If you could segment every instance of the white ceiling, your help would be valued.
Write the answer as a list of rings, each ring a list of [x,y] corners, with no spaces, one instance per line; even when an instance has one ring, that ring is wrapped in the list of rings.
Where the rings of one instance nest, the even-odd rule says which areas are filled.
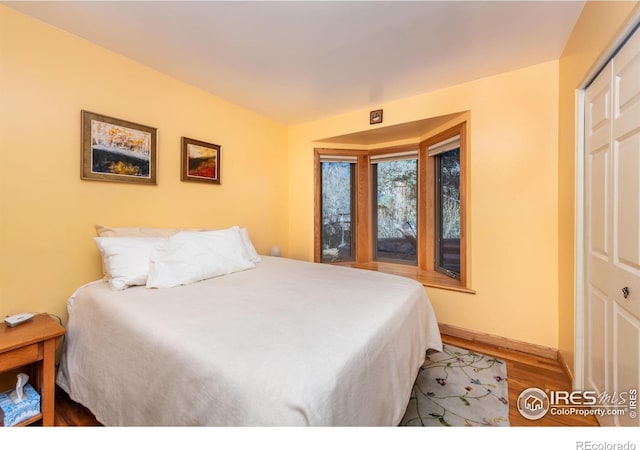
[[[364,108],[373,109],[389,101],[559,58],[568,37],[584,5],[584,1],[444,1],[286,1],[282,2],[214,1],[114,1],[106,2],[84,1],[2,2],[9,6],[214,94],[229,101],[286,124],[294,124]]]

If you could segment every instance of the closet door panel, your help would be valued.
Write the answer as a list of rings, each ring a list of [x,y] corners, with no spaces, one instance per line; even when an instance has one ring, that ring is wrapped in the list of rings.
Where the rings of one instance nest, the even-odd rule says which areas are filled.
[[[632,315],[615,303],[613,311],[614,337],[613,360],[613,392],[628,392],[633,389],[637,391],[640,385],[640,324],[637,318]],[[640,426],[640,419],[638,416],[638,408],[636,404],[635,410],[629,410],[626,414],[615,417],[616,425],[627,426]],[[627,398],[625,407],[629,405],[629,398]]]
[[[613,61],[614,80],[613,85],[613,113],[614,119],[612,125],[613,166],[613,241],[612,298],[621,306],[640,318],[640,33],[635,33],[615,57]]]
[[[611,137],[612,97],[611,99],[612,64],[609,64],[587,90],[585,100],[585,240],[586,273],[585,280],[585,339],[584,346],[585,360],[584,375],[585,389],[595,391],[599,394],[609,391],[611,386],[611,353],[609,336],[611,325],[611,300],[609,296],[611,281],[611,210],[612,166]],[[602,425],[613,425],[613,420],[597,418]]]
[[[590,285],[587,290],[587,321],[590,331],[587,335],[586,346],[587,363],[586,374],[586,390],[595,390],[598,394],[609,390],[609,354],[606,336],[608,331],[609,313],[609,302],[605,293]]]

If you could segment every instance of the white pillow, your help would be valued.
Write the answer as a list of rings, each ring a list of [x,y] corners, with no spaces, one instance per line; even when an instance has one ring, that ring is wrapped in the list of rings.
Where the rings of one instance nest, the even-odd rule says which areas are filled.
[[[186,231],[180,232],[167,239],[163,245],[155,249],[151,255],[149,273],[146,284],[146,288],[165,288],[177,286],[253,268],[255,265],[248,253],[237,226],[228,229],[206,232],[196,232]]]
[[[165,242],[167,238],[133,237],[96,237],[95,241],[102,255],[105,275],[112,290],[122,290],[135,285],[146,285],[151,254],[154,249]]]
[[[239,228],[240,235],[244,243],[250,258],[254,263],[258,263],[262,261],[254,246],[253,245],[246,228]],[[236,226],[231,228],[237,228]]]

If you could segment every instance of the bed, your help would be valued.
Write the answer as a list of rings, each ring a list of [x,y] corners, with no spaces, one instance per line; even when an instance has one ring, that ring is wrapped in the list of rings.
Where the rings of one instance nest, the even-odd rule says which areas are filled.
[[[56,383],[75,401],[89,408],[103,425],[115,426],[394,426],[402,420],[417,373],[428,348],[443,349],[434,310],[422,285],[412,280],[388,274],[262,255],[252,268],[166,288],[152,288],[137,284],[115,291],[105,278],[79,287],[67,301],[69,320]]]

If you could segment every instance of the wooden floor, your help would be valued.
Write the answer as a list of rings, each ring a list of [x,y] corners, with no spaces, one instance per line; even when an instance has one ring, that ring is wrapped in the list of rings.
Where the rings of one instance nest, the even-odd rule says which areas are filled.
[[[510,410],[509,417],[511,426],[598,426],[596,419],[591,416],[587,417],[577,416],[553,416],[549,414],[538,420],[532,421],[521,416],[516,407],[517,398],[524,389],[532,387],[553,390],[571,390],[571,383],[559,363],[555,360],[536,356],[521,352],[501,348],[491,345],[474,342],[445,335],[442,340],[448,344],[497,357],[505,361],[507,368]],[[58,389],[56,397],[55,426],[101,426],[90,411],[71,400],[62,390]]]
[[[559,426],[598,426],[597,420],[592,415],[587,417],[574,415],[566,416],[554,416],[548,413],[541,419],[534,421],[524,418],[517,409],[517,399],[521,392],[528,388],[535,387],[543,390],[566,390],[571,391],[571,382],[561,366],[556,360],[537,356],[526,353],[501,348],[491,345],[473,342],[463,339],[443,335],[443,342],[456,346],[499,358],[506,362],[509,393],[509,417],[511,426],[542,426],[546,427]]]

